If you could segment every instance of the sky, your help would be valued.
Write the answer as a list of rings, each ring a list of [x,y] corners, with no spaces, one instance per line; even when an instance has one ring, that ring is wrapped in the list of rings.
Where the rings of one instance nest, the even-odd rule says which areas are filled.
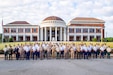
[[[42,20],[49,16],[57,16],[61,18],[67,23],[71,20],[76,17],[93,17],[104,20],[106,22],[105,25],[105,37],[113,37],[113,0],[0,0],[0,33],[2,33],[2,17],[3,19],[3,24],[6,24],[15,21],[27,21],[32,24],[41,25],[39,24],[43,21]]]

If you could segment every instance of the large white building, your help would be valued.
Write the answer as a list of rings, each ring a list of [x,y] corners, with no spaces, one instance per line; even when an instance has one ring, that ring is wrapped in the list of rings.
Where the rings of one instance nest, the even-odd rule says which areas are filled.
[[[17,21],[9,23],[5,25],[3,25],[3,38],[7,39],[12,37],[14,41],[50,41],[54,40],[55,41],[90,41],[94,38],[98,38],[96,39],[99,40],[103,38],[104,38],[104,23],[106,23],[102,20],[94,18],[80,17],[75,18],[71,20],[67,25],[64,20],[58,17],[54,16],[50,16],[50,17],[45,18],[40,25],[34,25],[27,23],[29,22],[23,21]]]

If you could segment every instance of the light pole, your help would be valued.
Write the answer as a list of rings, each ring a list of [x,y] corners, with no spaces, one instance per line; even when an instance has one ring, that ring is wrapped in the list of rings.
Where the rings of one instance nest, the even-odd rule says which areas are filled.
[[[107,31],[106,33],[106,39],[107,37]]]

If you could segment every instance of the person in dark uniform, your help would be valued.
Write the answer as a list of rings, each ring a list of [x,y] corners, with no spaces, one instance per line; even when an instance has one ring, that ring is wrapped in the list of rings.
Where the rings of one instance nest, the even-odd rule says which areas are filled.
[[[13,49],[12,46],[10,46],[8,52],[9,56],[9,60],[12,60]]]
[[[3,48],[4,52],[5,60],[8,60],[8,48],[6,44],[4,50]]]
[[[85,44],[83,48],[84,52],[83,50],[84,54],[83,52],[84,56],[84,59],[88,59],[88,50],[86,45]]]
[[[16,46],[14,50],[14,52],[16,56],[16,60],[19,60],[19,56],[20,56],[19,52],[19,48]]]

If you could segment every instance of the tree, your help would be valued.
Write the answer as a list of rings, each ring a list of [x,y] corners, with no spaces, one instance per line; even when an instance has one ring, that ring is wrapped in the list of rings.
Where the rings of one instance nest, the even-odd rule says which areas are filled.
[[[13,38],[9,38],[9,42],[13,42]]]
[[[93,42],[97,42],[97,38],[93,38],[92,40]]]
[[[3,42],[6,42],[6,40],[7,39],[3,38]]]

